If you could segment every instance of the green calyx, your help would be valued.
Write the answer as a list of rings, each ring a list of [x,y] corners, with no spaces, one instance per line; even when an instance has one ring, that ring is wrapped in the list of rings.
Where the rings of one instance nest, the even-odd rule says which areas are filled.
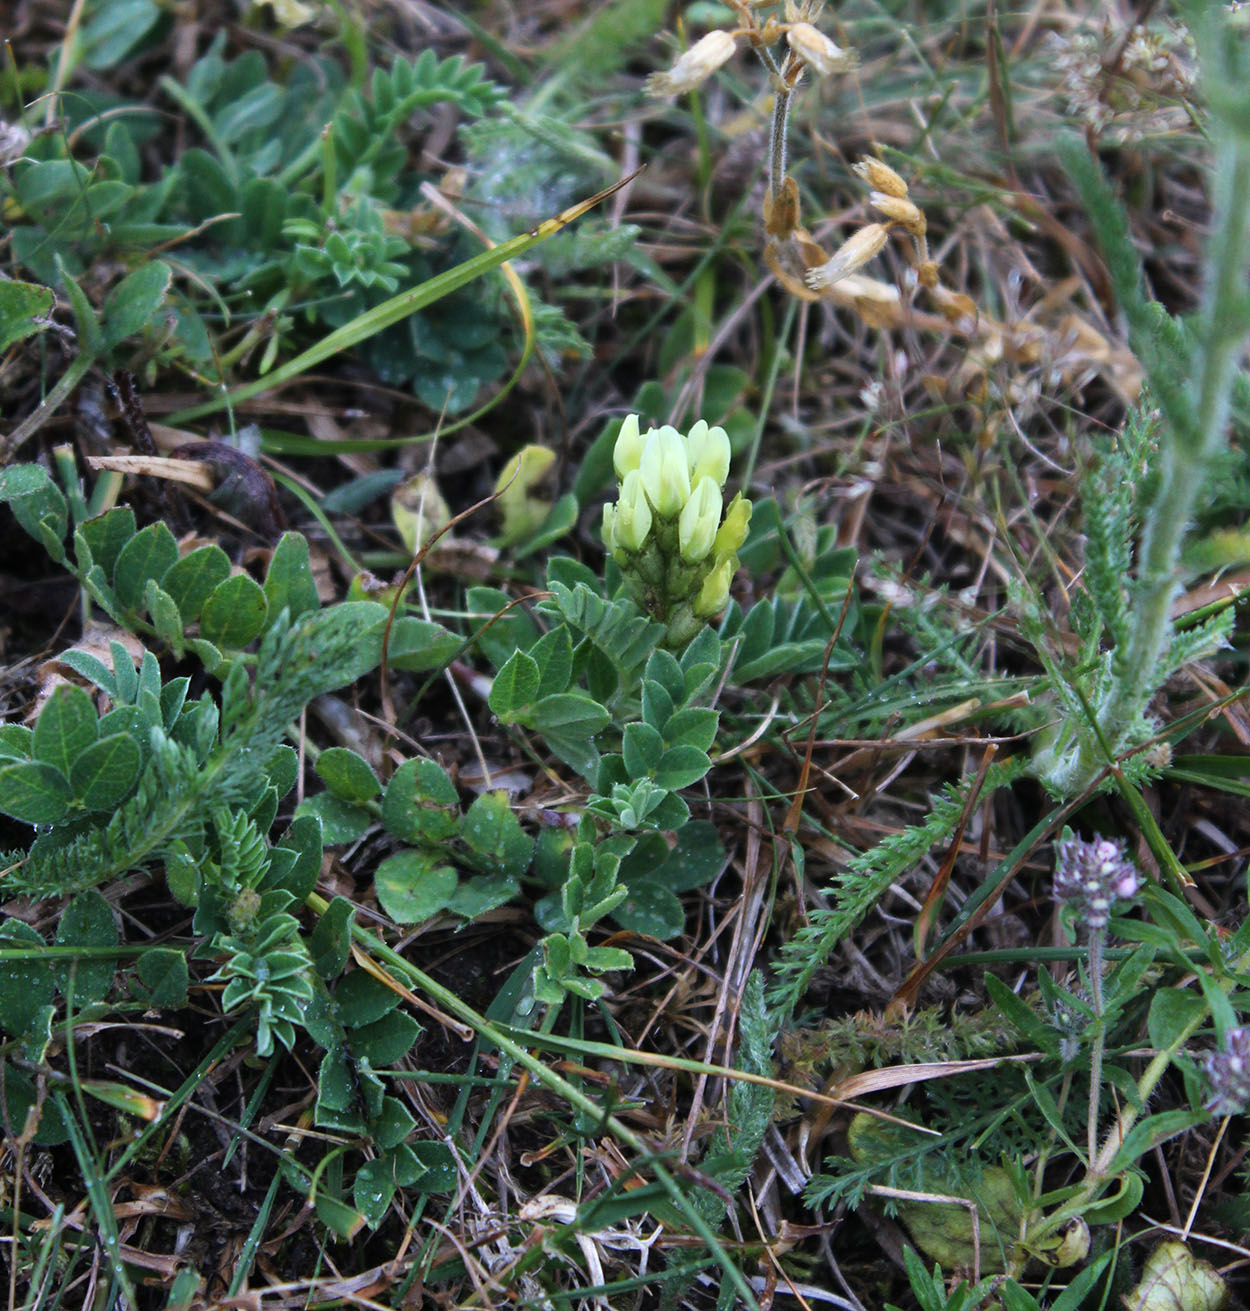
[[[619,481],[618,501],[605,507],[602,537],[609,552],[621,568],[628,589],[641,606],[668,627],[666,644],[673,649],[686,645],[707,621],[723,610],[750,522],[751,502],[736,494],[726,509],[723,490],[729,472],[730,448],[726,431],[700,420],[684,435],[669,425],[642,433],[637,415],[630,415],[623,424],[614,449],[614,462]]]

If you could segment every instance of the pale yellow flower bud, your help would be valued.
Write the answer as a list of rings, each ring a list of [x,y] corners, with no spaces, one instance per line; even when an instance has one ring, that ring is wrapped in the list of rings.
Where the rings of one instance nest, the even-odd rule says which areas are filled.
[[[647,81],[646,88],[651,95],[668,96],[680,94],[696,88],[733,56],[737,44],[732,33],[719,29],[708,33],[680,57],[670,70],[652,75]]]
[[[745,499],[740,492],[735,495],[726,512],[724,520],[716,534],[713,546],[717,558],[734,558],[746,540],[752,511],[752,502]]]
[[[722,488],[728,476],[731,452],[728,436],[722,427],[711,427],[703,420],[699,420],[691,428],[687,436],[687,453],[691,483],[694,487],[706,476],[713,477],[718,488]]]
[[[683,508],[679,520],[679,547],[682,558],[688,563],[695,564],[705,559],[711,550],[718,531],[722,507],[722,493],[719,485],[712,476],[704,475],[697,484],[691,496]]]
[[[606,549],[609,554],[615,557],[619,547],[616,535],[616,524],[619,510],[615,504],[606,504],[604,508],[601,535]]]
[[[614,446],[614,464],[618,478],[623,481],[629,471],[639,468],[644,440],[640,428],[638,416],[631,414],[623,421]]]
[[[709,618],[719,613],[727,603],[732,572],[732,562],[729,558],[718,562],[715,568],[708,575],[692,607],[695,615],[705,618]]]
[[[900,223],[914,236],[924,236],[926,229],[926,221],[922,212],[911,200],[905,197],[896,197],[880,191],[874,191],[870,198],[872,204],[888,218]]]
[[[684,439],[674,427],[666,425],[661,428],[651,430],[646,436],[639,468],[642,485],[652,508],[659,517],[670,519],[677,517],[690,495],[690,480]]]
[[[821,76],[848,71],[856,66],[857,61],[853,52],[844,51],[812,24],[805,22],[791,24],[787,32],[787,43],[800,60],[815,73]]]
[[[874,158],[867,158],[854,165],[852,170],[873,189],[897,198],[905,198],[908,193],[908,185],[897,172],[881,161]]]
[[[642,476],[639,470],[632,470],[626,475],[621,489],[614,526],[614,536],[618,545],[628,551],[635,552],[640,551],[652,527],[652,511],[644,490]]]
[[[806,271],[806,282],[814,289],[822,289],[830,286],[849,274],[853,273],[881,252],[888,238],[888,229],[886,225],[874,223],[866,226],[851,236],[825,264]]]

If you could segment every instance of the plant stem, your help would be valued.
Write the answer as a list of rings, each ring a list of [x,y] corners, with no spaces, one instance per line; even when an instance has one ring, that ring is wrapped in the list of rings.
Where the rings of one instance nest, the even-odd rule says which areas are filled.
[[[1105,1039],[1103,995],[1102,985],[1103,949],[1105,942],[1105,929],[1099,929],[1091,933],[1088,944],[1088,965],[1092,1002],[1095,1018],[1095,1032],[1091,1050],[1090,1081],[1087,1132],[1089,1160],[1092,1166],[1097,1153],[1098,1111],[1100,1100],[1101,1076]]]
[[[792,92],[778,77],[777,82],[769,147],[769,188],[771,199],[776,200],[780,195],[786,172],[786,156],[788,118]]]
[[[1210,475],[1212,461],[1226,445],[1231,392],[1246,338],[1244,287],[1250,264],[1250,137],[1217,112],[1215,119],[1215,157],[1212,171],[1213,211],[1212,232],[1205,262],[1205,288],[1195,333],[1195,378],[1190,382],[1194,421],[1187,432],[1164,420],[1157,460],[1160,490],[1143,523],[1138,573],[1132,595],[1131,632],[1111,690],[1097,713],[1099,727],[1117,753],[1123,749],[1160,683],[1160,665],[1172,635],[1171,607],[1178,585],[1176,571],[1183,539],[1192,517],[1194,506]],[[1086,787],[1105,763],[1094,734],[1084,734],[1074,790]]]

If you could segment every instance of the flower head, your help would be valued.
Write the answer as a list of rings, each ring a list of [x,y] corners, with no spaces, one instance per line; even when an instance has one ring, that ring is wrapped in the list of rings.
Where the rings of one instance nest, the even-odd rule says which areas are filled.
[[[1207,1054],[1203,1068],[1212,1093],[1205,1104],[1206,1109],[1217,1115],[1240,1114],[1250,1103],[1250,1025],[1228,1029],[1223,1047]]]
[[[1128,858],[1123,840],[1096,839],[1089,841],[1074,837],[1056,841],[1056,866],[1053,888],[1055,899],[1072,906],[1078,920],[1093,933],[1106,928],[1114,901],[1132,899],[1142,886],[1140,873]]]

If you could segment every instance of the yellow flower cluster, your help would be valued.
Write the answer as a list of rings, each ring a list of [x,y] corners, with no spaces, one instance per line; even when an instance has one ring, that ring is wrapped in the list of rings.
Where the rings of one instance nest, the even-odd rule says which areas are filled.
[[[623,423],[614,448],[614,463],[620,484],[618,501],[605,507],[602,539],[622,571],[628,588],[642,606],[668,627],[668,646],[677,647],[689,642],[705,621],[723,610],[750,520],[751,504],[739,492],[725,509],[723,493],[729,470],[730,448],[726,431],[700,420],[684,435],[668,424],[642,433],[637,416],[631,414]]]

